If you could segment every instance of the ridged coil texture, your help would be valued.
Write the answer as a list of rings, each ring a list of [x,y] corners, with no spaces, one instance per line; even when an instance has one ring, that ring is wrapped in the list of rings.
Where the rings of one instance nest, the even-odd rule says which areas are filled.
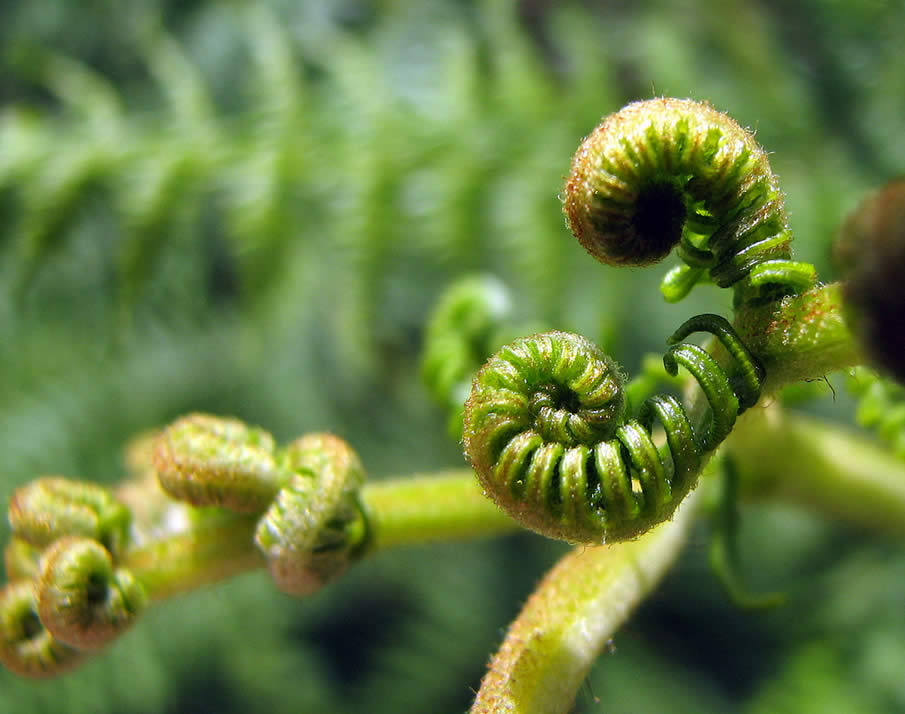
[[[687,270],[706,271],[717,286],[730,287],[747,276],[757,267],[758,279],[770,283],[811,283],[811,271],[798,272],[804,265],[791,263],[790,240],[783,195],[765,153],[750,133],[729,117],[707,104],[688,100],[660,98],[632,103],[604,120],[584,141],[575,154],[563,198],[567,223],[584,248],[600,261],[613,265],[647,265],[663,259],[676,245]]]
[[[488,496],[523,525],[547,536],[572,542],[595,544],[634,538],[670,517],[695,483],[706,456],[729,434],[738,414],[757,402],[764,372],[722,317],[704,314],[688,321],[670,338],[673,343],[696,331],[712,332],[724,345],[737,364],[729,375],[706,350],[691,343],[674,344],[663,358],[667,371],[674,375],[682,364],[703,389],[710,410],[693,424],[683,405],[672,395],[655,395],[643,401],[635,418],[627,418],[622,375],[610,358],[589,340],[574,334],[555,331],[522,338],[500,349],[477,374],[465,410],[465,449]],[[653,434],[655,420],[662,425],[666,443],[658,444]]]

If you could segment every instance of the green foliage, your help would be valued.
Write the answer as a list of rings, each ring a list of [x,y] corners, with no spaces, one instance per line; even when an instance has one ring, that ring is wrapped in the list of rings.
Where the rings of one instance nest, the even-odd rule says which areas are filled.
[[[415,375],[426,314],[445,284],[465,272],[489,271],[506,280],[520,315],[599,338],[630,371],[682,317],[716,296],[703,288],[679,312],[658,300],[659,271],[603,273],[566,234],[557,199],[573,148],[605,112],[655,93],[706,99],[757,131],[785,190],[798,255],[826,271],[830,237],[864,190],[902,170],[901,93],[905,70],[898,30],[905,20],[902,7],[816,1],[786,6],[714,1],[694,14],[661,2],[638,7],[614,3],[519,11],[492,0],[472,3],[258,3],[253,10],[227,3],[96,5],[15,5],[3,10],[4,78],[0,87],[0,286],[7,299],[0,304],[0,444],[4,452],[3,494],[39,474],[52,472],[113,482],[120,474],[120,448],[133,435],[195,409],[230,414],[267,426],[282,441],[305,431],[333,430],[355,444],[371,477],[461,464],[460,448],[445,439],[445,415],[430,404]],[[522,535],[492,543],[433,547],[382,555],[310,600],[289,600],[259,574],[174,602],[151,614],[110,651],[75,674],[51,683],[29,683],[0,672],[0,709],[9,712],[58,711],[61,700],[77,711],[462,711],[504,626],[560,547]],[[746,517],[740,548],[754,556],[755,590],[788,589],[792,605],[767,616],[741,614],[724,603],[696,548],[593,673],[581,710],[600,711],[593,697],[606,695],[607,711],[659,710],[680,699],[688,711],[804,711],[898,709],[905,703],[895,664],[905,660],[899,591],[903,561],[898,544],[783,512]]]
[[[858,368],[851,376],[847,383],[850,390],[859,397],[856,415],[858,423],[867,428],[874,430],[879,437],[888,444],[898,457],[905,459],[905,387],[891,379],[885,378],[868,368]]]

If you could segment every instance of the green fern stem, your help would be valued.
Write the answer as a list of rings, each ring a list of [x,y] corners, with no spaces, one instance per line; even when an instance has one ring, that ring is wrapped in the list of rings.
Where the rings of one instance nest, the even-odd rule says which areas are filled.
[[[837,283],[817,286],[800,294],[787,296],[776,302],[757,306],[746,306],[737,311],[734,326],[742,339],[762,363],[767,372],[762,391],[768,395],[789,384],[808,379],[818,379],[832,372],[856,366],[864,361],[861,352],[843,316],[841,286]]]
[[[419,475],[366,485],[361,492],[362,504],[369,526],[368,552],[372,553],[394,547],[436,541],[446,541],[488,536],[512,531],[521,527],[497,508],[485,495],[470,468],[434,474]]]
[[[435,541],[446,541],[494,535],[518,530],[518,524],[500,511],[486,497],[469,469],[403,477],[365,485],[360,492],[360,499],[367,525],[366,548],[360,552],[361,556],[397,547]],[[206,509],[206,513],[195,522],[191,531],[173,534],[135,548],[125,555],[124,564],[145,587],[150,601],[155,602],[230,578],[241,573],[266,568],[267,562],[253,542],[258,517],[226,512],[219,509]]]
[[[523,714],[563,714],[570,711],[577,691],[596,658],[639,603],[657,584],[680,550],[700,500],[695,493],[682,504],[673,518],[634,540],[594,547],[576,547],[547,574],[510,627],[503,644],[490,664],[470,714],[501,714],[508,711]]]
[[[727,453],[733,456],[739,478],[740,495],[746,500],[794,503],[812,511],[862,527],[905,536],[905,476],[901,460],[872,441],[849,430],[805,415],[791,413],[776,404],[768,408],[753,411],[740,421],[726,447]]]
[[[150,602],[157,602],[179,594],[190,592],[202,586],[220,582],[236,575],[266,567],[266,560],[253,544],[257,517],[212,510],[209,514],[196,520],[191,530],[167,535],[134,548],[125,555],[124,564],[144,586]]]

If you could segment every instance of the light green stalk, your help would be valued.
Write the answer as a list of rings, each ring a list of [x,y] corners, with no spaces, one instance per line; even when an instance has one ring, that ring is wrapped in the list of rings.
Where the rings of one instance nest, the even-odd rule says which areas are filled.
[[[635,540],[596,547],[577,547],[550,571],[535,591],[508,630],[504,643],[492,661],[472,709],[472,714],[510,713],[515,714],[555,714],[569,711],[577,691],[592,663],[635,608],[656,585],[672,563],[684,541],[700,500],[696,492],[686,499],[672,520],[664,523]]]

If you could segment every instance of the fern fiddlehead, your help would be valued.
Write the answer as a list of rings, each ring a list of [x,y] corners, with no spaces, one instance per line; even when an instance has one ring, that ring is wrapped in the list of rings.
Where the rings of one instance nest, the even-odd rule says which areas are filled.
[[[49,677],[68,670],[82,661],[86,652],[96,652],[135,623],[147,604],[145,588],[120,561],[130,545],[131,511],[108,490],[90,482],[69,481],[61,477],[43,477],[17,490],[10,501],[9,520],[14,536],[3,554],[9,582],[0,592],[0,661],[11,670],[28,677]]]
[[[369,530],[359,492],[366,474],[355,451],[339,437],[324,433],[308,434],[279,449],[270,433],[234,419],[194,413],[178,420],[156,435],[143,437],[131,453],[133,480],[114,493],[95,484],[45,476],[19,489],[11,500],[9,518],[14,534],[3,555],[9,583],[0,590],[0,664],[25,677],[49,677],[70,670],[129,629],[153,601],[177,592],[187,576],[204,583],[246,569],[267,565],[278,588],[292,595],[308,595],[341,575],[367,549]],[[132,504],[137,507],[140,523],[133,522]],[[168,495],[174,499],[162,506],[157,500]]]
[[[36,546],[44,547],[50,545],[62,536],[79,536],[96,540],[116,555],[128,541],[131,516],[127,508],[117,500],[108,489],[89,482],[68,480],[62,477],[46,476],[35,480],[17,490],[11,498],[8,517],[12,531],[18,539]]]
[[[239,421],[197,413],[178,420],[165,429],[156,440],[153,459],[160,484],[169,495],[197,506],[220,506],[241,513],[260,516],[254,535],[255,544],[266,560],[275,583],[282,591],[299,596],[310,594],[339,575],[362,550],[367,533],[357,493],[366,475],[357,454],[341,439],[329,434],[309,434],[278,450],[271,435],[262,429],[252,428]]]
[[[40,570],[35,586],[37,611],[41,622],[56,640],[82,651],[98,650],[123,632],[137,620],[147,604],[147,597],[143,587],[128,569],[116,568],[109,552],[99,543],[91,539],[67,536],[54,543],[42,557]]]
[[[500,331],[503,321],[511,310],[511,298],[507,289],[498,279],[488,275],[475,275],[460,279],[445,291],[441,299],[432,311],[426,330],[424,354],[422,358],[422,379],[434,400],[447,408],[450,414],[448,430],[457,438],[462,435],[462,406],[468,394],[472,377],[483,361],[503,340],[490,347]]]
[[[613,361],[588,339],[570,333],[550,332],[519,339],[503,348],[488,361],[475,378],[465,413],[465,449],[488,495],[515,519],[538,533],[572,542],[591,543],[624,540],[637,536],[669,517],[693,486],[706,458],[728,435],[738,414],[758,401],[763,370],[723,317],[701,314],[684,323],[669,340],[673,344],[664,356],[664,366],[673,376],[682,365],[699,384],[709,405],[709,414],[693,420],[675,397],[660,394],[644,400],[635,418],[627,418],[622,376]],[[680,341],[698,330],[711,333],[723,344],[738,366],[731,377],[704,348]],[[667,443],[658,447],[652,432],[656,420],[662,425]]]
[[[661,288],[667,300],[678,301],[705,275],[720,287],[735,286],[737,302],[804,290],[816,282],[813,266],[792,261],[783,196],[763,149],[757,145],[752,134],[709,105],[687,100],[663,98],[632,103],[604,120],[584,141],[574,156],[564,195],[564,210],[570,229],[585,249],[598,260],[611,265],[648,265],[660,261],[675,247],[684,264],[668,273]]]

